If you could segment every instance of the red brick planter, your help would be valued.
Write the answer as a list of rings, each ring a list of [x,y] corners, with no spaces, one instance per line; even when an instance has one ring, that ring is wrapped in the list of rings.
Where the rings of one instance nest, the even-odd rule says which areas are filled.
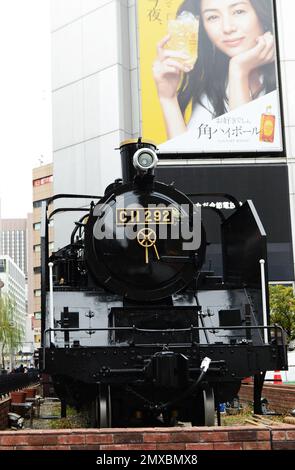
[[[25,403],[26,397],[26,391],[22,390],[23,391],[19,391],[11,392],[10,394],[12,404],[13,403]]]
[[[23,430],[15,432],[7,431],[0,432],[0,450],[136,450],[259,450],[295,449],[295,426],[286,425],[267,427],[262,425],[258,427],[249,426],[245,427],[195,428],[173,428],[109,429],[42,430]]]
[[[287,385],[281,385],[265,384],[263,388],[262,396],[268,400],[269,408],[273,411],[280,413],[286,414],[295,408],[295,386]],[[246,403],[253,402],[253,384],[242,385],[239,393],[239,397],[242,402]]]
[[[26,398],[35,398],[37,392],[37,388],[25,388],[24,390],[26,393]]]
[[[11,401],[10,398],[8,398],[0,400],[0,430],[5,429],[7,429],[8,425],[8,414],[10,410],[10,405]]]

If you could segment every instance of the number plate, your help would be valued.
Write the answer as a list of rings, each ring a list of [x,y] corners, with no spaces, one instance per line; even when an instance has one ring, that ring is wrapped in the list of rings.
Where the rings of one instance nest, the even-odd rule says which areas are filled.
[[[129,208],[127,209],[116,209],[116,223],[118,226],[135,225],[147,225],[166,224],[170,225],[174,223],[174,216],[172,208]]]

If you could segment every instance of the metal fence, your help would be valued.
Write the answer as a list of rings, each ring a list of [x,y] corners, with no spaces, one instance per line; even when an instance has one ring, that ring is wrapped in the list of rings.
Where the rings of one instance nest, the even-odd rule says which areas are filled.
[[[12,373],[8,374],[4,374],[0,375],[0,400],[4,396],[8,394],[9,392],[17,390],[22,388],[39,382],[39,377],[38,373]]]

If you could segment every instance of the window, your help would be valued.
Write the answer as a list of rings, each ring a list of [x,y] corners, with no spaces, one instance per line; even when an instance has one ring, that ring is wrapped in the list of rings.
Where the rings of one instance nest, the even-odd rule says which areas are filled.
[[[0,272],[6,272],[6,260],[4,259],[2,260],[0,260]]]
[[[41,226],[41,223],[34,223],[33,226],[33,228],[35,231],[40,230]]]
[[[41,312],[34,312],[34,316],[35,320],[41,320]]]
[[[41,295],[41,289],[35,289],[34,292],[34,296],[36,297],[40,297]]]
[[[48,245],[49,251],[55,250],[54,249],[54,242],[50,242]]]
[[[43,202],[47,202],[49,200],[47,199],[41,199],[43,200],[38,200],[33,202],[33,207],[36,208],[41,208]],[[50,206],[49,207],[50,209]]]
[[[41,268],[39,265],[38,267],[34,267],[34,274],[40,274],[41,272]]]
[[[34,245],[33,250],[35,251],[33,252],[38,252],[38,254],[41,250],[41,246],[39,243],[38,245]]]

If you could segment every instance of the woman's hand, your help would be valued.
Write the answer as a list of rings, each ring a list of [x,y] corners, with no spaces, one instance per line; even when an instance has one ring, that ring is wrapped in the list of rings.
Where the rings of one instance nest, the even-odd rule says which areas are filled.
[[[230,71],[236,72],[239,78],[244,77],[248,77],[252,71],[266,64],[273,62],[275,59],[275,45],[273,36],[269,31],[263,35],[257,38],[257,44],[252,48],[233,57],[230,61]]]
[[[170,39],[170,35],[166,35],[159,43],[157,47],[158,54],[156,60],[153,65],[153,73],[163,114],[168,139],[173,138],[183,133],[187,130],[186,126],[178,101],[177,93],[182,77],[182,73],[191,71],[192,67],[184,63],[188,58],[186,54],[176,51],[165,49],[165,46]]]
[[[183,72],[187,73],[192,70],[191,66],[185,64],[185,60],[189,58],[186,54],[176,51],[166,49],[165,46],[170,40],[170,35],[166,35],[157,45],[157,57],[153,65],[153,74],[160,100],[163,99],[174,100],[177,96],[177,90],[178,90]]]
[[[264,65],[273,62],[275,58],[275,46],[273,36],[269,31],[262,36],[259,36],[256,41],[256,45],[252,48],[242,53],[235,56],[230,60],[229,69],[229,78],[228,82],[229,94],[229,109],[232,110],[252,101],[253,97],[261,90],[261,84],[259,76],[259,68]]]

